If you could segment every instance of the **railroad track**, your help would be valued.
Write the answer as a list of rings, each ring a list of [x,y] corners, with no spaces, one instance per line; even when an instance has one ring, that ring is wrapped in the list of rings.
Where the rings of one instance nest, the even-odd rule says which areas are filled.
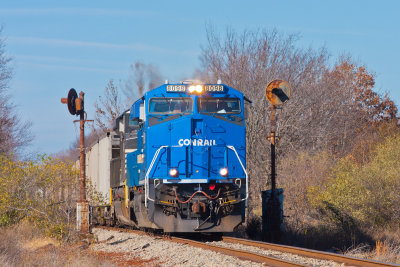
[[[238,244],[245,246],[256,248],[264,250],[277,251],[282,253],[293,254],[306,258],[311,258],[324,261],[331,261],[353,266],[400,266],[392,264],[370,260],[361,259],[330,253],[288,246],[274,244],[238,238],[228,237],[222,237],[222,243],[218,242],[211,244],[208,242],[201,242],[190,239],[163,235],[157,235],[157,237],[165,240],[213,251],[241,259],[265,264],[269,266],[309,266],[311,265],[287,260],[272,256],[262,254],[244,248],[238,249],[227,246],[224,244]],[[142,235],[149,235],[149,233],[137,230],[107,227],[103,226],[96,227],[113,231],[120,231]]]
[[[385,266],[400,266],[400,265],[363,259],[346,256],[333,253],[324,252],[315,250],[307,249],[296,247],[281,245],[269,243],[250,240],[238,238],[224,236],[223,239],[224,242],[239,244],[256,247],[263,249],[273,250],[278,251],[285,253],[289,253],[294,254],[301,256],[318,259],[332,261],[347,264],[345,265],[360,266],[370,267]]]

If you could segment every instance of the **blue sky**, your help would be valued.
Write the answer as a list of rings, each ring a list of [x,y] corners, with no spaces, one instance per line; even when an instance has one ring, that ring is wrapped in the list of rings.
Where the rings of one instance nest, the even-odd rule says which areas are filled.
[[[71,123],[75,118],[68,113],[65,105],[60,104],[60,98],[65,97],[69,89],[73,87],[86,93],[86,107],[89,118],[93,117],[93,102],[99,96],[110,79],[118,81],[127,79],[130,65],[139,59],[157,66],[166,80],[177,81],[191,77],[195,69],[199,67],[199,57],[202,45],[206,43],[205,25],[208,23],[223,31],[228,26],[239,31],[244,29],[275,28],[285,34],[296,33],[300,35],[299,46],[319,48],[323,44],[334,58],[347,52],[377,74],[377,89],[381,92],[388,91],[391,97],[400,105],[400,90],[397,85],[400,74],[400,1],[360,1],[356,0],[314,1],[237,1],[233,0],[177,1],[33,1],[2,0],[0,6],[0,24],[4,26],[2,35],[6,40],[6,51],[13,59],[14,76],[10,84],[10,90],[21,117],[33,123],[33,132],[36,137],[30,149],[35,152],[53,153],[67,148],[78,135],[78,128]]]

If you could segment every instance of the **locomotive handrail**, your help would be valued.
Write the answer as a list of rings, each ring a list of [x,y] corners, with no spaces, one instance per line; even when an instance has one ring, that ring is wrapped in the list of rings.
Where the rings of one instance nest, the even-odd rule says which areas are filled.
[[[152,168],[155,162],[158,157],[159,153],[163,148],[167,148],[169,146],[160,146],[157,150],[154,155],[151,163],[148,170],[147,171],[145,177],[145,207],[147,207],[147,200],[153,201],[154,202],[155,200],[150,198],[149,195],[149,175]],[[183,147],[181,146],[170,146],[173,147]]]
[[[149,175],[152,168],[155,162],[158,157],[160,150],[169,146],[160,146],[161,147],[156,151],[154,155],[151,163],[147,172],[146,171],[145,180],[145,206],[147,209],[147,200],[153,201],[154,203],[154,199],[151,199],[149,196]]]
[[[234,146],[232,146],[228,145],[227,147],[232,150],[233,150],[245,174],[246,180],[246,196],[243,200],[242,198],[241,201],[247,201],[247,200],[249,196],[249,189],[248,191],[249,184],[248,175],[246,170],[236,150]],[[247,206],[247,203],[246,204]]]

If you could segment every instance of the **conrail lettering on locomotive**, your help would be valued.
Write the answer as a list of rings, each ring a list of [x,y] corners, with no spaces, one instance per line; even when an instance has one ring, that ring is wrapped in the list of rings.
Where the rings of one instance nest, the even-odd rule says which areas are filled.
[[[179,146],[187,146],[191,145],[196,146],[215,146],[216,144],[216,140],[198,139],[180,139],[178,142]]]

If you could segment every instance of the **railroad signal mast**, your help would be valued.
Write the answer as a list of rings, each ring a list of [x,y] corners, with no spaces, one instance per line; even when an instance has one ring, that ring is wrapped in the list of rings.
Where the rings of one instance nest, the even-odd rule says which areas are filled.
[[[266,88],[265,93],[266,97],[270,104],[271,114],[271,132],[268,138],[271,144],[271,172],[270,176],[271,182],[271,190],[262,191],[262,223],[263,239],[266,240],[276,242],[280,240],[282,231],[283,219],[283,189],[276,189],[276,153],[275,149],[277,137],[276,134],[276,109],[288,101],[291,97],[292,90],[288,82],[281,80],[275,80],[270,82]]]
[[[77,229],[81,234],[85,235],[89,234],[89,206],[88,202],[86,198],[86,192],[85,188],[86,186],[85,163],[85,157],[84,134],[84,126],[85,122],[94,121],[92,120],[86,120],[85,117],[86,113],[84,110],[84,92],[80,92],[78,98],[77,92],[73,88],[69,90],[67,98],[62,98],[60,103],[66,104],[71,115],[75,115],[81,118],[78,120],[74,120],[74,123],[80,122],[80,197],[77,203]]]

